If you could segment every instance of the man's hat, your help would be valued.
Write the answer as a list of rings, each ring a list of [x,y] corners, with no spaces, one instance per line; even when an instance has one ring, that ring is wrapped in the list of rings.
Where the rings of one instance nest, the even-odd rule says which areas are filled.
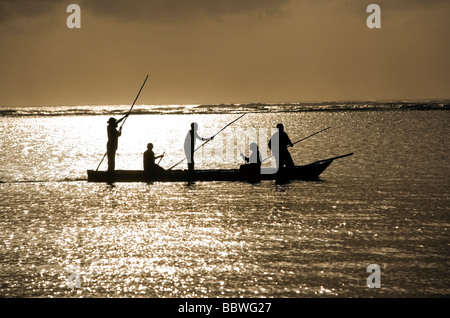
[[[111,117],[110,119],[109,117],[108,123],[116,123],[117,121],[115,118]]]

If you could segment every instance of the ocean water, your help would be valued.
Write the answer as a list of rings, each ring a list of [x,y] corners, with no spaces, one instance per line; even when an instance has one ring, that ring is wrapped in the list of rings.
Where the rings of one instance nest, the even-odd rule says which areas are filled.
[[[244,140],[244,144],[256,136],[261,146],[268,141],[270,130],[282,121],[293,142],[331,125],[329,130],[296,144],[290,151],[297,165],[352,152],[353,156],[334,161],[322,175],[320,181],[279,183],[268,181],[254,184],[242,182],[150,183],[88,183],[86,170],[96,168],[106,149],[106,121],[112,115],[127,112],[128,106],[104,106],[9,108],[3,110],[0,119],[0,269],[0,297],[389,297],[450,297],[450,189],[450,170],[447,165],[450,152],[450,115],[448,103],[355,103],[225,105],[205,106],[139,106],[124,125],[116,160],[116,169],[142,169],[142,152],[151,141],[156,154],[166,153],[160,164],[166,169],[183,158],[183,141],[192,121],[199,123],[199,135],[210,137],[244,111],[249,112],[195,154],[197,168],[236,168],[240,163],[237,150],[231,146],[232,155],[224,155],[230,148],[229,140]],[[369,264],[380,266],[380,288],[368,288]],[[185,161],[176,168],[186,169]],[[105,160],[99,170],[107,169]]]

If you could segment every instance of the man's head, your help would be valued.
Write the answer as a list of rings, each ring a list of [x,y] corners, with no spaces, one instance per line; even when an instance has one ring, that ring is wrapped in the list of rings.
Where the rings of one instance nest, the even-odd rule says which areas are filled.
[[[253,141],[250,145],[250,147],[249,147],[252,152],[256,152],[258,149],[258,145],[254,142]]]
[[[111,117],[110,119],[109,117],[108,124],[112,125],[117,126],[117,120],[115,118]]]
[[[153,148],[153,144],[152,143],[148,143],[147,148],[147,149],[152,150]]]
[[[279,131],[282,131],[280,132],[284,131],[284,127],[283,124],[279,123],[278,125],[277,123],[277,129],[278,127]]]

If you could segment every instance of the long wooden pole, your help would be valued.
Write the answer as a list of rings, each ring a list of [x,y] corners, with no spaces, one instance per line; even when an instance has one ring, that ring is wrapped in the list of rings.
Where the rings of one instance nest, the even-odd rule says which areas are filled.
[[[159,164],[164,156],[165,154],[165,152],[163,152],[163,154],[157,164],[159,165]]]
[[[106,151],[101,160],[99,164],[96,169],[97,172],[98,170],[100,167],[100,166],[102,163],[108,152]]]
[[[244,113],[236,119],[231,122],[225,126],[214,135],[210,139],[206,141],[201,145],[194,150],[194,152],[201,148],[202,147],[216,136],[225,129],[232,124],[241,118],[245,115],[247,114],[245,113]],[[177,163],[168,169],[169,170],[171,170],[186,159],[186,157],[185,157]]]
[[[324,131],[330,128],[332,128],[330,127],[332,126],[328,127],[312,134],[299,140],[298,140],[292,144],[294,145],[302,141],[311,137]]]
[[[126,120],[130,114],[140,94],[147,80],[149,75],[147,73],[147,75],[137,95],[130,109],[125,117],[124,122],[123,120],[121,127],[120,125],[120,130],[121,130]]]
[[[122,123],[119,129],[119,131],[121,131],[124,124],[126,120],[130,114],[141,92],[147,80],[149,75],[147,73],[147,75],[132,105],[130,109],[127,114],[126,114]],[[106,151],[101,160],[97,168],[96,169],[97,172],[100,167],[107,154],[107,151]]]

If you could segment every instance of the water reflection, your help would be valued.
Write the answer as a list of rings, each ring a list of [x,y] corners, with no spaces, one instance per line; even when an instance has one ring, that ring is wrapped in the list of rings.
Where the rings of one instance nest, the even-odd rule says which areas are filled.
[[[277,181],[275,183],[274,190],[277,192],[286,192],[289,188],[289,182],[285,182]]]
[[[348,297],[448,295],[448,285],[443,277],[448,273],[449,192],[447,182],[448,168],[442,167],[442,159],[449,155],[447,113],[384,113],[317,114],[313,113],[265,115],[259,122],[254,116],[244,125],[270,126],[279,121],[286,122],[292,135],[301,135],[334,121],[334,133],[302,144],[291,154],[298,163],[309,162],[351,150],[359,153],[354,158],[334,163],[319,182],[293,182],[282,184],[267,182],[253,184],[242,182],[146,183],[95,184],[84,182],[52,182],[64,176],[84,176],[86,169],[94,167],[103,153],[104,143],[81,138],[80,147],[72,150],[80,160],[74,167],[72,158],[62,156],[62,162],[47,160],[50,155],[41,154],[34,169],[29,170],[18,151],[20,147],[9,140],[5,142],[12,151],[5,153],[10,180],[23,177],[46,182],[0,183],[2,217],[0,221],[0,268],[3,278],[0,288],[0,296],[67,297],[241,297]],[[56,152],[63,153],[73,140],[57,137],[59,119],[45,124],[47,140],[39,132],[31,143],[51,143]],[[367,264],[379,263],[386,286],[375,293],[365,287]],[[140,141],[122,149],[121,168],[141,167],[142,151]],[[82,118],[62,122],[70,135],[84,125],[91,135],[97,131],[95,118]],[[211,132],[230,118],[199,116]],[[79,265],[80,287],[67,287],[68,271]],[[158,144],[176,144],[177,130],[170,126],[168,135],[158,137]],[[154,134],[149,124],[156,120],[152,115],[135,118],[149,136]],[[12,136],[30,129],[29,140],[37,128],[30,123],[16,123],[26,129],[10,130]],[[367,143],[367,136],[372,134],[384,142]],[[192,122],[193,118],[175,118],[173,123]],[[403,119],[408,118],[408,126],[395,128]],[[204,167],[212,168],[219,163],[204,161]],[[422,139],[410,138],[418,130],[422,132]],[[179,159],[175,145],[172,157]],[[135,128],[130,124],[129,137]],[[408,162],[405,166],[393,163]],[[34,156],[30,147],[28,154]]]

